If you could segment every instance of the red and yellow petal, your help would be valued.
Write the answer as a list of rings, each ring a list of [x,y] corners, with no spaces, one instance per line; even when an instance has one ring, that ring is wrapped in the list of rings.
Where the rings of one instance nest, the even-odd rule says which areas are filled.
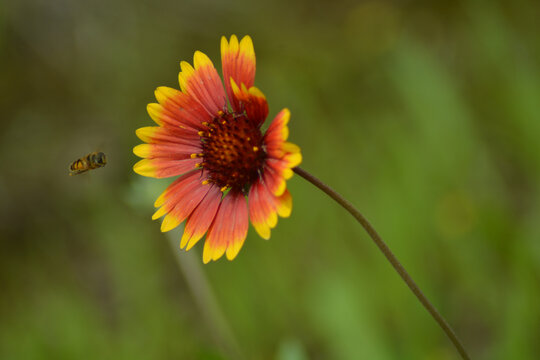
[[[209,184],[210,189],[209,190],[205,197],[189,217],[186,224],[180,244],[180,248],[186,248],[186,251],[190,250],[205,234],[212,223],[214,219],[222,198],[222,193],[219,187]]]
[[[266,165],[270,167],[273,171],[277,173],[277,176],[281,176],[286,180],[290,179],[294,175],[292,168],[296,167],[301,163],[302,157],[301,153],[294,154],[287,154],[280,159],[277,159],[269,157],[266,161]]]
[[[138,138],[147,143],[188,144],[200,144],[200,137],[197,132],[191,129],[175,128],[157,126],[150,126],[148,127],[143,127],[136,130],[136,134]]]
[[[177,143],[173,144],[169,143],[161,143],[141,144],[134,147],[133,150],[134,154],[144,159],[136,163],[133,168],[135,172],[141,175],[149,177],[162,178],[180,175],[194,169],[202,160],[193,156],[192,154],[199,154],[202,148],[200,142],[186,141],[188,144]],[[150,132],[154,132],[153,128]]]
[[[239,103],[240,110],[245,110],[247,117],[257,125],[261,125],[265,121],[268,114],[268,104],[264,95],[259,89],[253,86],[248,89],[244,83],[239,87],[235,81],[231,78],[231,85],[234,96]]]
[[[248,222],[246,201],[242,192],[230,191],[223,199],[213,222],[209,229],[203,251],[203,262],[207,263],[211,260],[218,260],[228,250],[228,259],[233,259],[237,254],[243,243],[247,234]]]
[[[245,198],[243,194],[237,194],[234,199],[236,203],[233,206],[235,213],[235,222],[233,236],[232,240],[228,244],[226,252],[226,256],[228,260],[232,260],[236,257],[243,245],[247,235],[249,225],[248,210],[247,203]]]
[[[212,62],[204,53],[197,51],[194,56],[194,67],[184,61],[180,62],[181,70],[179,74],[179,80],[180,86],[183,92],[189,95],[197,100],[212,118],[225,108],[226,102],[226,96],[219,76]]]
[[[162,126],[169,126],[175,128],[179,127],[189,129],[201,130],[203,122],[210,121],[212,118],[197,100],[191,96],[173,88],[162,86],[155,89],[155,96],[160,104],[149,104],[147,109],[150,115],[155,122]]]
[[[292,171],[291,169],[299,165],[302,160],[302,156],[300,152],[288,152],[281,150],[278,152],[281,154],[281,158],[269,157],[267,162],[275,169],[282,169],[281,171],[288,169]],[[285,176],[287,180],[291,176]]]
[[[240,111],[239,104],[232,90],[231,79],[240,87],[243,83],[248,90],[253,86],[255,75],[256,63],[253,43],[250,37],[245,35],[239,43],[236,36],[232,35],[229,42],[224,36],[221,40],[221,53],[223,77],[229,100],[234,111]]]
[[[162,232],[170,231],[186,219],[200,203],[211,188],[207,185],[203,185],[201,178],[201,172],[196,171],[184,175],[173,182],[160,196],[156,201],[156,205],[160,207],[154,214],[151,219],[155,220],[165,215],[161,227]]]
[[[265,140],[267,147],[272,149],[279,148],[287,139],[289,134],[289,130],[287,126],[290,119],[290,111],[285,108],[276,115],[265,134]]]
[[[290,193],[286,188],[285,191],[280,196],[276,196],[274,199],[274,204],[277,212],[279,216],[285,218],[289,217],[292,211],[292,197]]]
[[[197,158],[193,159],[180,160],[176,159],[166,159],[158,158],[156,159],[143,159],[136,163],[133,167],[134,172],[143,176],[157,178],[164,178],[181,175],[189,171],[196,169],[201,160]]]
[[[235,216],[231,211],[233,210],[232,205],[232,198],[229,196],[225,196],[221,203],[213,223],[209,229],[206,238],[203,250],[203,263],[207,263],[212,260],[217,260],[225,253],[227,246],[227,239],[233,237],[230,216]]]
[[[290,113],[288,109],[283,109],[275,118],[269,127],[265,135],[265,148],[268,154],[268,158],[266,163],[276,174],[276,176],[280,176],[288,180],[293,174],[292,168],[298,166],[302,160],[301,149],[296,145],[287,141],[289,130],[287,126],[290,118]],[[274,187],[270,187],[272,192],[275,192],[276,195],[280,195],[280,191],[274,191]]]
[[[186,191],[200,183],[200,179],[202,175],[200,171],[194,171],[183,175],[174,180],[160,195],[156,200],[154,204],[156,208],[162,207],[167,204],[174,200],[175,196],[180,196]],[[170,205],[166,208],[167,212],[175,206]],[[160,218],[154,214],[153,219]]]
[[[202,150],[200,144],[195,145],[189,144],[190,145],[182,144],[141,144],[133,147],[133,153],[141,158],[158,159],[174,159],[183,160],[192,158],[191,154],[199,154]]]
[[[210,190],[210,186],[199,183],[188,191],[181,197],[178,197],[173,209],[169,211],[163,220],[161,228],[161,232],[165,232],[171,230],[187,219],[195,209],[201,202]],[[160,208],[158,212],[162,209]]]
[[[270,237],[270,230],[276,226],[277,222],[277,213],[274,204],[274,200],[275,196],[270,193],[262,181],[258,180],[251,186],[249,194],[249,214],[251,222],[257,233],[264,239],[268,240]]]
[[[286,179],[283,175],[283,171],[279,172],[275,171],[272,167],[267,164],[265,164],[263,172],[263,180],[266,185],[268,189],[273,195],[278,196],[282,195],[286,188]]]
[[[166,127],[190,129],[197,131],[202,129],[202,123],[211,120],[212,116],[193,98],[176,90],[174,97],[165,98],[163,89],[174,90],[176,89],[161,87],[156,90],[156,96],[160,103],[151,103],[147,105],[147,111],[150,116],[158,125]],[[172,90],[166,93],[171,94]]]
[[[269,156],[275,158],[279,159],[283,157],[288,154],[300,154],[300,148],[295,144],[288,142],[283,142],[279,143],[277,142],[266,145],[266,149]]]

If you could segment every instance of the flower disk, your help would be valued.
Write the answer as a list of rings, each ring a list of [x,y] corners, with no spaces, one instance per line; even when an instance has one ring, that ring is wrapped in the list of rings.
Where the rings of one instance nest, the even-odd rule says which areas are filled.
[[[154,204],[158,209],[151,218],[156,219],[164,216],[161,226],[163,232],[171,230],[186,221],[180,247],[189,250],[206,234],[203,256],[203,263],[218,259],[225,254],[229,260],[234,259],[244,243],[250,220],[258,235],[269,240],[271,229],[276,226],[278,216],[288,217],[292,209],[292,200],[285,183],[293,174],[292,168],[300,164],[302,158],[299,147],[287,141],[290,114],[287,108],[278,113],[264,134],[260,129],[268,114],[268,104],[262,92],[254,86],[255,70],[255,55],[251,38],[246,35],[240,42],[234,34],[228,41],[224,36],[221,40],[221,56],[225,87],[211,61],[203,52],[195,52],[193,66],[186,62],[180,62],[179,82],[181,90],[160,86],[155,92],[158,103],[149,104],[147,108],[149,115],[159,126],[139,128],[135,133],[144,143],[133,148],[135,154],[144,159],[134,164],[134,171],[140,175],[158,178],[179,176],[160,196]]]
[[[259,128],[244,115],[223,113],[208,124],[208,130],[200,132],[203,149],[202,153],[203,161],[202,165],[209,173],[209,179],[221,188],[231,188],[236,191],[242,191],[257,179],[266,159],[266,154],[263,148],[263,137]]]

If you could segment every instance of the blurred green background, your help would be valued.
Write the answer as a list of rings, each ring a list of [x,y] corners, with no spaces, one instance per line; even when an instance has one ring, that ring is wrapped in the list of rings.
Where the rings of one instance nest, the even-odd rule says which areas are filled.
[[[539,1],[297,1],[136,1],[4,0],[0,5],[0,359],[231,359],[226,339],[215,335],[220,325],[194,297],[166,236],[159,231],[159,222],[151,221],[154,200],[170,181],[145,179],[133,173],[135,128],[153,125],[145,110],[157,85],[177,86],[178,61],[191,60],[195,49],[208,53],[220,70],[219,43],[221,35],[252,35],[257,55],[257,85],[268,97],[271,117],[284,107],[291,108],[290,139],[302,147],[305,168],[336,188],[368,217],[429,298],[454,327],[474,359],[536,359],[540,357],[540,82]],[[223,260],[203,266],[201,260],[202,243],[179,259],[204,272],[245,359],[457,359],[454,348],[352,217],[304,180],[296,176],[288,183],[295,202],[292,217],[280,221],[269,242],[260,240],[253,229],[235,262]],[[96,149],[108,154],[109,165],[85,175],[67,177],[70,162]],[[172,233],[178,243],[181,232]]]

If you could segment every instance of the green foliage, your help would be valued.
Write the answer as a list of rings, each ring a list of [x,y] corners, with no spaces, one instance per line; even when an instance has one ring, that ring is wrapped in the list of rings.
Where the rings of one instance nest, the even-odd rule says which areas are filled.
[[[153,201],[169,182],[140,178],[130,170],[136,160],[130,148],[138,143],[133,130],[152,123],[144,109],[157,85],[177,86],[178,60],[190,60],[195,49],[203,51],[219,66],[219,36],[251,34],[257,55],[257,86],[268,96],[271,117],[284,107],[291,108],[290,139],[302,147],[305,168],[342,193],[367,216],[433,303],[451,323],[475,359],[534,359],[540,352],[537,339],[540,326],[540,231],[537,224],[540,213],[540,46],[537,27],[540,5],[532,0],[504,4],[482,1],[404,3],[399,1],[333,2],[181,2],[169,0],[156,4],[144,1],[84,2],[8,1],[0,12],[0,104],[3,110],[0,130],[0,359],[227,359],[197,303],[157,222],[150,221]],[[289,360],[320,359],[453,359],[457,356],[447,339],[353,219],[300,177],[288,182],[295,203],[291,219],[281,219],[269,242],[261,240],[252,229],[236,261],[221,260],[203,267],[226,318],[246,358]],[[69,162],[91,151],[104,151],[109,158],[107,166],[84,175],[68,177]],[[193,251],[200,257],[202,242]]]

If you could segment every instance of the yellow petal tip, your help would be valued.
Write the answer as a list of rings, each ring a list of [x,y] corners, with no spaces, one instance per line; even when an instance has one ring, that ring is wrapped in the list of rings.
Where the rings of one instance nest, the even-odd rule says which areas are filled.
[[[288,165],[290,168],[293,168],[299,165],[302,161],[302,156],[300,152],[296,152],[298,153],[292,153],[286,156],[287,159]]]
[[[204,245],[203,252],[203,263],[205,264],[209,263],[212,259],[213,255],[213,249],[210,245],[208,240],[207,240]]]
[[[137,129],[135,133],[138,138],[144,142],[148,143],[152,142],[152,139],[154,135],[159,128],[160,127],[155,127],[149,126],[151,127],[144,127]]]
[[[236,95],[240,94],[240,89],[238,85],[237,85],[235,81],[231,76],[230,79],[231,89],[232,89],[234,94]]]
[[[148,159],[143,159],[136,163],[133,167],[134,172],[135,172],[140,175],[148,177],[156,177],[156,169]]]
[[[293,143],[289,142],[285,142],[281,145],[281,149],[286,152],[291,153],[299,153],[300,151],[300,147],[297,145]]]
[[[184,249],[186,246],[192,235],[184,230],[180,243],[180,249]]]
[[[203,53],[200,51],[196,51],[194,55],[194,66],[196,70],[200,68],[205,66],[209,66],[213,67],[213,63],[212,62],[207,55]]]
[[[167,212],[165,208],[164,207],[160,207],[152,216],[152,220],[155,220],[160,218],[166,214]]]
[[[226,248],[225,246],[222,246],[215,248],[212,256],[212,260],[215,261],[219,260],[222,257],[226,250]]]
[[[169,213],[163,220],[163,221],[161,225],[161,232],[167,232],[177,227],[181,223],[174,215]]]
[[[161,86],[155,89],[154,93],[156,98],[160,104],[164,104],[167,100],[176,96],[180,93],[180,91],[176,89],[164,86]]]
[[[286,189],[286,183],[284,179],[281,179],[278,186],[274,192],[273,194],[276,196],[281,196],[284,192]]]
[[[188,251],[195,246],[202,237],[205,234],[192,234],[188,241],[186,245],[186,249],[184,250]]]
[[[238,254],[241,249],[244,242],[244,240],[234,240],[232,244],[227,247],[226,254],[227,259],[230,261],[234,260]]]
[[[239,46],[240,52],[244,53],[249,57],[253,57],[254,55],[254,49],[253,42],[250,36],[246,34],[242,39],[239,44]]]
[[[253,224],[254,227],[256,231],[262,239],[269,240],[271,235],[270,227],[268,227],[265,223],[263,224]]]
[[[265,95],[263,94],[261,90],[254,86],[249,89],[249,93],[254,96],[261,98],[266,99]]]
[[[163,121],[161,119],[162,110],[162,106],[160,104],[156,103],[151,103],[147,105],[147,111],[150,117],[159,125],[163,125]]]
[[[142,144],[135,146],[133,149],[133,153],[137,156],[143,158],[147,158],[150,156],[151,152],[151,145],[149,144]]]

